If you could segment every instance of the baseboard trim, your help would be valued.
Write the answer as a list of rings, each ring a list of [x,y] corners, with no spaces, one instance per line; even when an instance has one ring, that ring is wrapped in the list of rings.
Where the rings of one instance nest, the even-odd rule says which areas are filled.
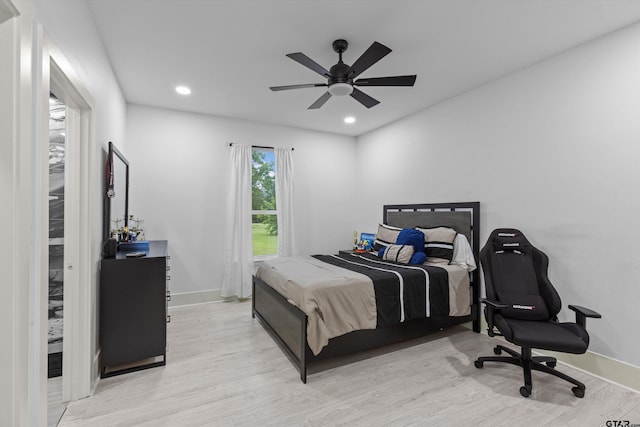
[[[169,302],[169,307],[174,307],[198,304],[222,301],[226,300],[220,295],[220,290],[214,290],[212,291],[205,291],[181,293],[171,293],[171,299]]]
[[[574,368],[592,375],[606,381],[617,385],[640,394],[640,367],[635,366],[609,357],[595,352],[589,351],[580,355],[547,351],[537,353],[554,357],[560,362]]]

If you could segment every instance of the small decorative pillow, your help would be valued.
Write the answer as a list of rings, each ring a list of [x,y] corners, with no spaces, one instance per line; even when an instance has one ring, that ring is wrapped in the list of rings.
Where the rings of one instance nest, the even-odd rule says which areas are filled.
[[[418,230],[422,231],[425,234],[424,245],[426,255],[429,262],[444,263],[449,263],[453,257],[454,241],[457,233],[454,229],[446,227],[423,228],[415,227]]]
[[[419,230],[411,228],[405,228],[400,231],[394,244],[401,245],[411,245],[414,249],[414,253],[419,252],[424,252],[425,236],[423,232]]]
[[[427,259],[426,253],[422,252],[414,252],[414,253],[409,263],[411,265],[420,265],[425,263]]]
[[[391,261],[404,264],[409,264],[411,260],[414,253],[413,247],[408,245],[390,245],[385,248],[380,250],[379,253],[382,252],[382,259],[386,261]]]
[[[374,246],[374,250],[378,251],[382,248],[384,248],[395,243],[399,234],[402,229],[397,227],[390,226],[385,224],[379,224],[377,232],[375,236]]]
[[[409,263],[411,265],[421,265],[425,263],[427,259],[426,254],[423,252],[414,252]],[[378,252],[378,257],[383,259],[385,251],[389,247],[382,247]]]

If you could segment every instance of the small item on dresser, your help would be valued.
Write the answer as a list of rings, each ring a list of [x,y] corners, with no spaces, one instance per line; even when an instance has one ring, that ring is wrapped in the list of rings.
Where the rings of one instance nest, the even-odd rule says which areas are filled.
[[[117,243],[116,239],[112,238],[110,238],[105,241],[103,249],[103,256],[106,258],[113,258],[116,256],[117,248]]]
[[[133,257],[142,257],[146,256],[146,252],[130,252],[126,254],[126,257],[130,258]]]
[[[135,251],[145,251],[145,252],[149,250],[149,241],[144,241],[138,240],[136,241],[121,242],[118,246],[118,250],[126,252]]]

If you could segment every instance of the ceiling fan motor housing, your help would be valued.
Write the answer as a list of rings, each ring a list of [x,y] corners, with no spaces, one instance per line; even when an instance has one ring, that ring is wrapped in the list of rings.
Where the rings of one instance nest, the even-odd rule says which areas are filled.
[[[346,64],[342,61],[342,53],[348,48],[348,42],[343,39],[338,39],[333,42],[332,46],[334,51],[339,54],[339,62],[330,68],[330,75],[328,78],[328,90],[331,95],[336,96],[345,96],[350,95],[353,91],[353,80],[347,77],[347,71],[349,70],[350,66]]]

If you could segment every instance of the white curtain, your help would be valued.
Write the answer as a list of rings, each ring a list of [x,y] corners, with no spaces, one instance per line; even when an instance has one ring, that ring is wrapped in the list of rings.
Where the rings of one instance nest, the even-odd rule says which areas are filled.
[[[294,211],[293,206],[294,196],[293,161],[291,148],[282,148],[274,147],[276,168],[276,199],[278,234],[278,255],[281,257],[292,256],[296,254],[296,250],[294,242]]]
[[[247,298],[251,296],[252,288],[253,260],[251,215],[252,205],[252,146],[233,144],[231,148],[231,175],[227,208],[227,231],[225,249],[225,267],[221,293],[221,297],[230,297]]]

